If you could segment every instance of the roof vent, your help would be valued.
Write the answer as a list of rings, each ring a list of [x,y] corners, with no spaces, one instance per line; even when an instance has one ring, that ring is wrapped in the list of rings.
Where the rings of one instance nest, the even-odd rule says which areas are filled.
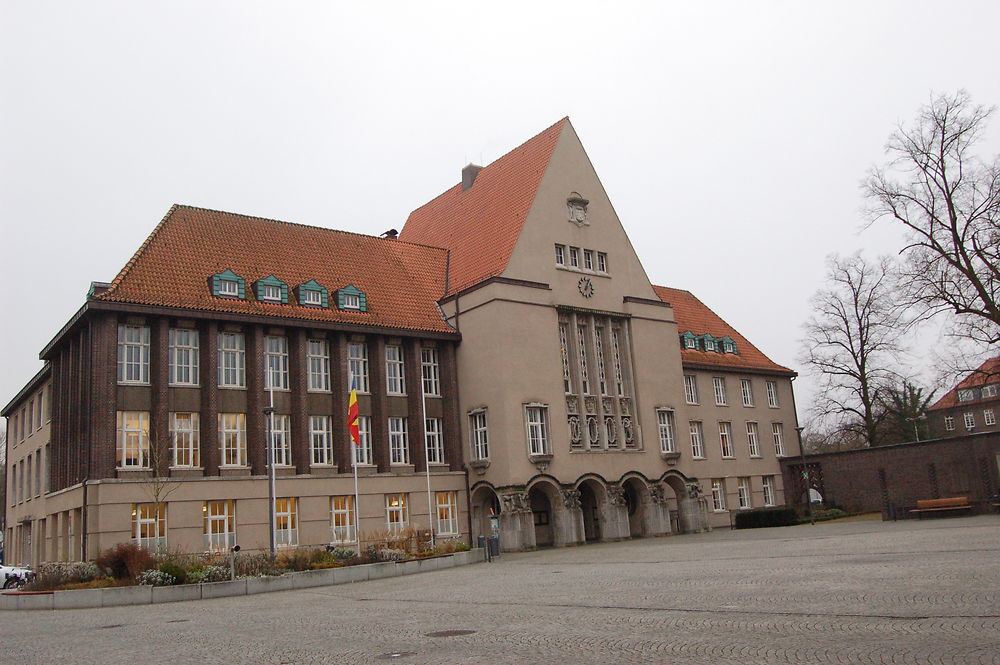
[[[471,188],[478,174],[482,169],[483,167],[470,163],[462,169],[462,191],[465,191]]]
[[[390,239],[396,239],[398,235],[398,231],[395,229],[390,229],[383,233],[382,233],[380,237]]]

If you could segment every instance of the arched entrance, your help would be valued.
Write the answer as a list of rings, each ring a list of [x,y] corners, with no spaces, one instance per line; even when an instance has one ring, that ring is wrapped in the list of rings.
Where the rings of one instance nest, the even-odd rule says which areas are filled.
[[[668,491],[664,492],[666,500],[665,505],[668,508],[672,532],[679,533],[695,533],[704,531],[708,529],[707,516],[704,512],[700,502],[697,482],[684,476],[678,472],[671,471],[664,475],[662,480]]]
[[[588,479],[581,482],[577,488],[580,493],[580,505],[583,518],[584,537],[587,542],[592,542],[607,539],[609,535],[604,527],[605,519],[605,505],[607,500],[606,491],[603,485],[595,479]]]
[[[556,544],[555,506],[558,499],[556,495],[556,489],[548,483],[542,482],[533,486],[528,493],[529,502],[534,526],[535,543],[536,547],[550,547]]]
[[[649,492],[644,482],[637,478],[633,477],[625,480],[622,484],[628,517],[630,537],[642,537],[648,535],[646,527],[646,515]]]
[[[479,536],[488,537],[494,535],[491,523],[491,516],[499,517],[501,513],[501,503],[495,491],[488,485],[481,485],[472,491],[471,498],[472,526],[472,534],[473,546],[475,546]]]

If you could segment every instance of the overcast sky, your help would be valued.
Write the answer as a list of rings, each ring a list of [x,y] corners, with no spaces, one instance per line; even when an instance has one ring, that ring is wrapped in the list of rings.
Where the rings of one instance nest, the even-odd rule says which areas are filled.
[[[996,43],[1000,4],[993,2],[894,2],[532,3],[124,2],[0,2],[0,250],[1,349],[0,404],[6,403],[41,366],[37,353],[81,305],[91,280],[110,281],[174,202],[371,234],[402,226],[409,212],[458,181],[463,164],[490,162],[562,117],[569,114],[653,283],[690,289],[776,361],[794,368],[809,298],[822,283],[825,256],[832,252],[894,253],[900,242],[897,230],[887,225],[861,232],[859,183],[870,166],[883,160],[885,140],[898,122],[909,122],[932,94],[966,88],[978,103],[1000,103]],[[811,381],[805,376],[796,382],[800,413],[811,396]],[[986,137],[988,149],[997,152],[1000,118]]]

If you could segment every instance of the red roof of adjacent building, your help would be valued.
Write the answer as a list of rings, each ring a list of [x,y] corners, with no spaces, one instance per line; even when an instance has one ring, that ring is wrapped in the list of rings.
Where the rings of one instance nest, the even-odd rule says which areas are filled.
[[[443,295],[447,255],[446,250],[399,241],[175,204],[105,291],[95,296],[95,300],[232,313],[277,316],[307,320],[360,324],[402,329],[454,333],[453,329],[444,321],[435,301]],[[322,308],[299,305],[290,294],[290,304],[264,303],[253,298],[252,282],[273,274],[291,289],[313,279],[330,292],[331,307]],[[208,279],[228,268],[245,280],[247,300],[214,297]],[[335,291],[352,284],[367,295],[367,312],[341,311],[335,307]]]
[[[978,387],[988,384],[1000,383],[1000,357],[995,357],[985,361],[981,366],[972,372],[935,403],[927,409],[934,410],[949,408],[958,405],[957,394],[959,390]],[[996,401],[997,397],[983,398],[962,402],[962,404],[971,404],[985,400]]]
[[[728,336],[736,342],[737,353],[729,354],[681,348],[682,362],[734,370],[747,369],[787,374],[794,374],[793,370],[774,363],[735,329],[704,304],[689,291],[660,286],[653,286],[654,291],[659,298],[672,306],[679,333],[690,331],[696,335],[710,334],[714,337],[720,338]]]
[[[569,122],[568,117],[563,119],[479,171],[472,186],[463,191],[461,182],[411,213],[400,235],[406,241],[447,248],[450,252],[447,294],[451,294],[500,274],[505,270],[557,141],[563,129]]]

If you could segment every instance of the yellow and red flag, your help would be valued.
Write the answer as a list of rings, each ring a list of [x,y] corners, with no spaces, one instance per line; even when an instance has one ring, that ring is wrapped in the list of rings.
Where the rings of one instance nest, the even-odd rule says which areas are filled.
[[[359,422],[358,424],[359,413],[356,390],[352,385],[352,389],[350,393],[347,419],[348,427],[352,441],[356,446],[360,446]]]

